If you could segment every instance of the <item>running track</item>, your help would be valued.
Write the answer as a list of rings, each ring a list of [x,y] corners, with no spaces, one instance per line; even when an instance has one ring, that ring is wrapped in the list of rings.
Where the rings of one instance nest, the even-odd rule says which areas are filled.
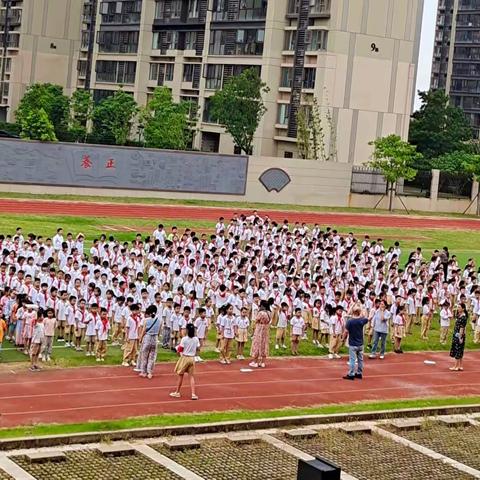
[[[449,372],[450,360],[447,353],[388,355],[385,360],[366,360],[365,380],[346,381],[340,378],[346,371],[345,359],[332,361],[322,358],[279,359],[270,361],[265,369],[260,369],[247,373],[240,372],[240,368],[247,366],[247,362],[235,362],[228,367],[215,362],[209,362],[198,366],[196,375],[200,401],[190,401],[188,382],[183,389],[184,398],[172,399],[168,395],[176,381],[171,363],[157,365],[154,378],[150,380],[138,377],[129,367],[94,367],[5,374],[0,376],[0,428],[39,423],[67,423],[94,420],[104,420],[165,413],[220,411],[244,409],[262,410],[296,406],[300,407],[361,401],[443,396],[480,395],[480,351],[466,353],[466,370],[462,372]],[[424,365],[424,359],[436,360],[436,365]]]
[[[152,205],[57,201],[0,199],[0,212],[5,213],[39,215],[79,216],[104,217],[143,218],[151,218],[159,221],[163,219],[192,219],[216,221],[221,215],[228,220],[234,212],[250,214],[252,210],[228,208],[204,207],[194,207],[175,205]],[[261,210],[260,213],[280,222],[284,220],[304,222],[311,224],[316,223],[323,225],[407,228],[413,228],[422,229],[426,228],[443,229],[480,230],[480,220],[470,218],[426,217],[391,215],[356,214],[315,212],[303,212],[268,210]]]

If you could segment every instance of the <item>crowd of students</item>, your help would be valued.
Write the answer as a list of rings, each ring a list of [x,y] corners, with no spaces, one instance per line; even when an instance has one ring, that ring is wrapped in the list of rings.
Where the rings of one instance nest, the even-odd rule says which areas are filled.
[[[446,247],[425,257],[421,247],[402,257],[399,241],[386,248],[382,239],[355,238],[353,233],[342,234],[332,229],[285,221],[278,223],[254,211],[250,216],[234,215],[228,223],[220,217],[213,234],[197,233],[188,228],[181,232],[175,226],[167,231],[161,224],[146,239],[139,234],[128,243],[103,235],[87,243],[83,234],[66,233],[60,227],[52,238],[23,233],[19,227],[13,235],[0,235],[0,334],[30,356],[32,372],[40,369],[41,361],[47,362],[52,358],[54,340],[103,363],[109,346],[122,345],[123,366],[134,366],[141,376],[151,378],[158,347],[177,350],[184,338],[198,339],[198,349],[189,344],[189,356],[198,362],[210,329],[216,332],[216,348],[221,364],[231,364],[233,351],[237,360],[246,357],[245,346],[254,329],[261,305],[271,312],[268,323],[275,329],[273,347],[278,350],[290,348],[292,355],[299,355],[299,343],[308,341],[331,359],[337,359],[345,340],[345,321],[356,306],[368,320],[365,334],[372,358],[384,359],[387,341],[393,341],[395,353],[402,353],[402,343],[418,324],[423,340],[428,340],[434,314],[439,313],[440,342],[445,345],[458,304],[469,310],[475,341],[480,342],[480,294],[475,263],[471,258],[462,269]],[[266,362],[254,360],[249,365],[262,368]]]

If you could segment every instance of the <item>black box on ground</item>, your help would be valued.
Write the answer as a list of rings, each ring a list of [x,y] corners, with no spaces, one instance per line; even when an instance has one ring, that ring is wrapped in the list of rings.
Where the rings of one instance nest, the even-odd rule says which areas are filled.
[[[331,462],[320,457],[317,457],[313,460],[309,461],[299,460],[298,465],[297,480],[341,480],[341,469]]]

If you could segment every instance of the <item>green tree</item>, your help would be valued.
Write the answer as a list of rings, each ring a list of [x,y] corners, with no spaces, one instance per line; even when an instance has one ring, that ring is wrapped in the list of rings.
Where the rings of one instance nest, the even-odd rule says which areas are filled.
[[[305,107],[303,106],[297,110],[297,145],[300,156],[303,159],[312,159],[311,144],[311,131],[309,127],[308,115]]]
[[[464,150],[459,150],[449,153],[445,154],[437,158],[431,159],[431,167],[445,172],[456,173],[461,173],[465,171],[464,167],[466,164],[470,164],[474,158],[479,156]]]
[[[90,92],[85,90],[76,90],[72,95],[70,102],[70,122],[69,131],[72,137],[76,141],[80,141],[84,142],[86,138],[89,121],[92,119],[94,106],[92,97]]]
[[[93,116],[94,128],[98,130],[96,134],[106,137],[110,136],[114,138],[117,145],[125,145],[129,138],[133,122],[138,110],[137,104],[132,95],[120,89],[114,93],[114,95],[106,98],[96,105],[93,111]]]
[[[185,150],[191,147],[193,139],[196,116],[197,106],[191,102],[186,102],[174,103],[170,89],[166,87],[157,87],[154,91],[152,97],[147,104],[142,110],[140,116],[140,120],[144,127],[144,136],[146,147],[156,148]]]
[[[47,114],[43,108],[39,108],[39,109],[31,111],[21,117],[21,137],[27,139],[45,141],[57,141],[54,128]]]
[[[465,155],[463,164],[462,169],[471,176],[474,181],[480,182],[480,155],[471,153]],[[480,215],[480,191],[477,195],[476,215]]]
[[[222,124],[227,132],[231,135],[236,146],[250,156],[253,152],[253,138],[261,119],[267,110],[262,96],[270,90],[265,83],[261,80],[256,70],[252,68],[244,70],[239,76],[234,76],[227,81],[222,90],[218,91],[210,98],[212,115]]]
[[[464,142],[468,141],[472,139],[472,131],[468,120],[463,111],[459,108],[450,104],[449,98],[443,90],[431,90],[427,92],[418,92],[422,102],[420,109],[413,114],[410,124],[409,137],[410,144],[417,146],[417,151],[421,153],[426,161],[425,167],[429,167],[429,160],[462,149]]]
[[[30,117],[32,112],[38,112],[41,108],[45,112],[50,123],[54,129],[56,137],[61,139],[65,136],[68,129],[69,109],[69,98],[63,94],[63,87],[49,83],[42,84],[38,83],[30,86],[22,98],[15,113],[16,120],[20,125],[28,123],[27,118]]]
[[[392,211],[395,185],[401,178],[409,180],[413,179],[416,175],[417,171],[411,166],[421,159],[422,155],[416,151],[416,147],[403,140],[398,135],[390,135],[386,137],[378,138],[368,144],[373,145],[374,149],[371,161],[366,163],[369,167],[380,170],[386,181],[389,192],[389,210]]]

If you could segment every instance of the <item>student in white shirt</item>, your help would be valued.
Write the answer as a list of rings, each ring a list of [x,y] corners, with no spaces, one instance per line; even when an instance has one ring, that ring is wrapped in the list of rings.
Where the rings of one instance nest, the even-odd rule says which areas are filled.
[[[127,319],[126,326],[126,343],[123,358],[122,366],[136,366],[136,360],[138,352],[138,344],[140,335],[140,331],[142,327],[142,320],[140,312],[140,308],[138,304],[132,304],[130,308],[131,313]]]
[[[294,312],[294,315],[290,321],[292,329],[291,334],[291,345],[292,355],[296,356],[299,354],[298,349],[300,340],[303,336],[305,332],[305,322],[303,318],[301,309],[297,307]]]
[[[200,342],[200,347],[203,347],[205,343],[205,340],[208,328],[208,321],[206,316],[206,312],[205,308],[198,308],[199,315],[196,319],[194,323],[196,335]],[[196,356],[194,361],[199,362],[203,360],[199,357],[201,356]]]
[[[200,345],[200,341],[195,335],[195,326],[191,323],[187,325],[187,335],[183,337],[177,349],[178,352],[181,356],[175,367],[175,372],[178,376],[178,381],[176,389],[174,392],[170,393],[170,396],[174,398],[180,398],[182,393],[180,393],[185,373],[189,375],[191,391],[191,396],[192,400],[198,400],[196,393],[194,373],[195,373],[195,356],[198,356]]]
[[[248,329],[250,322],[248,315],[248,310],[246,307],[242,307],[240,311],[240,315],[235,320],[234,328],[237,345],[237,359],[244,360],[244,351],[245,345],[248,339]]]
[[[108,316],[108,312],[106,308],[101,308],[99,318],[96,323],[95,328],[97,336],[96,353],[96,362],[104,362],[107,351],[107,342],[110,329],[110,324]]]
[[[224,307],[226,310],[226,314],[222,316],[220,323],[220,331],[222,338],[222,346],[220,354],[221,358],[220,363],[225,364],[230,364],[230,351],[233,340],[235,336],[234,326],[235,322],[235,318],[233,314],[233,306],[228,304]]]
[[[85,321],[86,328],[85,332],[86,346],[86,356],[94,356],[94,348],[96,341],[96,325],[99,318],[98,308],[100,307],[95,303],[90,306],[90,311],[87,315]]]
[[[277,326],[276,331],[276,341],[275,348],[277,351],[280,347],[286,349],[285,341],[286,337],[286,330],[288,326],[288,303],[282,302],[280,306],[280,312],[278,316]]]
[[[440,343],[444,346],[447,342],[447,338],[449,331],[450,323],[453,316],[451,311],[449,302],[445,301],[442,306],[440,312]]]

